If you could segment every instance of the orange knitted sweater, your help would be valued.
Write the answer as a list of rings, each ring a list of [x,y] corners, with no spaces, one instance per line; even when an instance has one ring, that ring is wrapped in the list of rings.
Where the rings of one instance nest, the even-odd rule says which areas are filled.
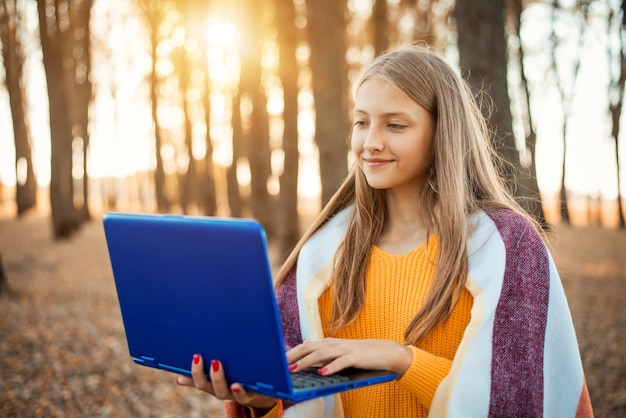
[[[406,327],[424,301],[434,270],[433,258],[437,253],[438,241],[434,235],[425,243],[407,254],[393,255],[373,246],[366,279],[366,301],[357,319],[348,326],[330,335],[327,326],[331,319],[333,291],[329,288],[325,291],[318,302],[325,335],[337,338],[356,339],[384,339],[403,343]],[[408,371],[399,379],[393,382],[350,391],[341,394],[345,417],[395,417],[426,417],[435,392],[440,382],[449,372],[453,358],[469,321],[473,298],[465,289],[461,298],[450,317],[416,347],[412,345],[413,361]]]
[[[428,241],[407,254],[399,255],[390,254],[377,247],[373,247],[366,275],[366,301],[357,319],[347,327],[331,334],[328,327],[332,314],[333,291],[329,287],[319,299],[319,308],[325,335],[337,338],[356,339],[383,339],[404,343],[404,330],[424,301],[434,270],[434,258],[437,253],[438,239],[433,235]],[[345,418],[380,418],[427,417],[429,408],[438,385],[449,372],[452,361],[469,321],[473,300],[470,292],[465,289],[451,316],[417,346],[410,346],[413,352],[412,363],[403,376],[395,381],[341,393]],[[279,402],[277,406],[267,413],[264,418],[281,417],[283,405]],[[252,410],[248,413],[254,418],[256,414]]]

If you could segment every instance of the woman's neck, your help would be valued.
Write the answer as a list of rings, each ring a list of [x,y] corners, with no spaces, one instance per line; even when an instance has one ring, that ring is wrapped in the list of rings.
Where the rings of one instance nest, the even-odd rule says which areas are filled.
[[[423,220],[422,213],[421,203],[418,196],[410,199],[405,198],[401,199],[393,196],[388,196],[387,203],[387,213],[385,225],[382,233],[376,245],[380,248],[392,254],[403,254],[409,252],[423,243],[427,237],[427,231]]]

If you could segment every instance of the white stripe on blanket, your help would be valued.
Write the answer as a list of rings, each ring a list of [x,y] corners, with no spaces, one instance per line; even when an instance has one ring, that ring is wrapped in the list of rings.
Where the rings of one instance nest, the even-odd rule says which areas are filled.
[[[468,243],[469,273],[466,286],[474,298],[470,322],[465,332],[455,357],[449,374],[438,387],[429,412],[430,417],[488,416],[490,405],[492,351],[494,320],[502,289],[507,260],[505,244],[493,220],[483,211],[471,217],[476,227]],[[574,417],[584,383],[584,377],[571,318],[560,279],[553,260],[549,257],[550,268],[549,287],[549,298],[544,350],[543,415],[551,417]],[[352,207],[348,207],[334,217],[311,237],[302,249],[297,263],[297,296],[303,340],[323,338],[318,302],[319,297],[329,284],[329,274],[335,251],[344,234]],[[285,410],[285,418],[343,417],[340,396],[336,395],[296,405]]]
[[[495,225],[483,212],[471,218],[476,227],[468,243],[469,265],[469,273],[466,287],[474,299],[471,315],[471,320],[467,327],[456,354],[449,374],[439,385],[429,411],[429,415],[434,417],[487,416],[489,408],[489,392],[492,333],[496,306],[500,295],[505,265],[505,247],[498,234]],[[466,415],[467,411],[473,411],[472,415]]]
[[[574,368],[573,364],[580,363],[580,355],[571,316],[564,291],[555,264],[550,256],[551,270],[551,280],[544,357],[544,413],[545,417],[575,417],[578,403],[565,403],[562,399],[579,399],[584,379],[584,374],[582,366]]]
[[[318,300],[322,293],[330,284],[330,272],[335,252],[345,233],[349,217],[352,207],[347,207],[332,218],[307,241],[301,250],[298,259],[296,275],[297,281],[297,296],[302,339],[316,340],[324,338],[318,304]],[[289,408],[285,412],[285,418],[317,417],[332,418],[343,418],[343,410],[340,395],[324,396],[321,400],[308,401]]]

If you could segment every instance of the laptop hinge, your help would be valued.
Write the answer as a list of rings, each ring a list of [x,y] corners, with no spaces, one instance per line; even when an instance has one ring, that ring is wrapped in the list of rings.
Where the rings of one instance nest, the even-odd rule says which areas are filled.
[[[273,391],[274,391],[274,389],[273,385],[265,384],[266,383],[257,382],[256,385],[257,387],[268,390]]]
[[[157,365],[156,359],[151,357],[145,356],[141,356],[140,358],[136,358],[134,359],[136,363],[148,366],[154,367],[158,366]]]

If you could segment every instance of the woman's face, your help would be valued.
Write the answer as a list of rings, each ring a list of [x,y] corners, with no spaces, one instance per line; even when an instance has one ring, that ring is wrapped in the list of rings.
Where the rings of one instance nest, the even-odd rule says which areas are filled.
[[[433,158],[433,137],[434,129],[432,116],[426,109],[409,98],[394,86],[378,78],[371,78],[362,83],[356,94],[354,116],[354,122],[351,140],[352,151],[370,186],[377,189],[391,189],[395,191],[410,190],[414,193],[420,189]]]

